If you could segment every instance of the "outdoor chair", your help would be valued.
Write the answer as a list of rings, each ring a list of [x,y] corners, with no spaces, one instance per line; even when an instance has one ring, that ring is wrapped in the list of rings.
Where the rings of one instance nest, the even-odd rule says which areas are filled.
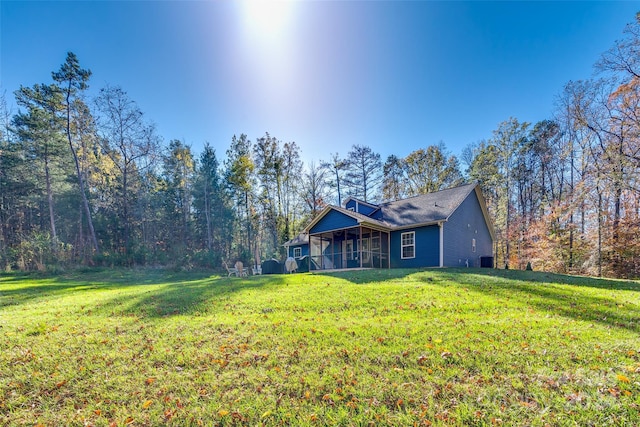
[[[237,276],[237,269],[234,267],[229,267],[225,260],[224,262],[223,260],[223,265],[227,271],[228,273],[228,277],[235,275]]]
[[[237,261],[235,264],[236,276],[239,277],[243,277],[248,275],[246,270],[245,270],[242,262],[241,261]]]

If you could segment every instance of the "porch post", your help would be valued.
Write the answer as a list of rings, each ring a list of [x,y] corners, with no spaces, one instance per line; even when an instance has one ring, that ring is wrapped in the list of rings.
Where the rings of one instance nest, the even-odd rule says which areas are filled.
[[[333,231],[331,235],[331,264],[333,269],[335,269],[336,268],[335,263],[335,256],[334,252],[335,248],[335,231]]]
[[[439,267],[443,267],[444,265],[444,253],[443,230],[443,223],[441,222],[437,225],[439,225]]]
[[[360,268],[362,268],[362,254],[363,256],[362,249],[362,226],[360,226],[358,227],[359,233],[359,242],[358,246],[359,246],[358,250],[359,256],[359,260]]]
[[[309,272],[311,272],[313,264],[312,248],[311,243],[311,234],[308,234],[308,245],[309,251],[308,249],[309,263]]]

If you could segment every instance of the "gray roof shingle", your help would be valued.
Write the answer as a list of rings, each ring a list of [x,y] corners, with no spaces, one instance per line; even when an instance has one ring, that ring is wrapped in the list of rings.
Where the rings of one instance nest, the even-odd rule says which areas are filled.
[[[297,246],[305,244],[308,244],[308,240],[309,236],[305,233],[302,233],[287,242],[282,246]]]
[[[381,204],[379,210],[371,216],[387,224],[390,228],[405,227],[421,224],[426,224],[446,220],[475,188],[477,184],[473,183],[443,190],[436,192],[387,203]]]

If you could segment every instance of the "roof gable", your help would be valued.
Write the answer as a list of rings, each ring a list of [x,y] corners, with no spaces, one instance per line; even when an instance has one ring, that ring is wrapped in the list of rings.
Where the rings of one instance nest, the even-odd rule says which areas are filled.
[[[335,206],[326,206],[316,218],[304,229],[303,233],[315,233],[321,231],[328,231],[332,229],[345,228],[362,224],[387,229],[390,227],[383,222],[372,218],[354,211]],[[317,225],[322,222],[321,226]]]
[[[490,234],[493,240],[497,239],[496,238],[494,226],[488,211],[484,197],[481,190],[480,186],[477,184],[475,188],[476,195],[486,224]]]
[[[359,223],[355,213],[333,206],[327,206],[307,227],[304,232],[309,234],[343,228],[355,226]]]

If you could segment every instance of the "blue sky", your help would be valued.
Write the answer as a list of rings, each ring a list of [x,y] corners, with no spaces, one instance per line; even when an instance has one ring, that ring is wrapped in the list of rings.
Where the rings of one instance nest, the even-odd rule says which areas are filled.
[[[345,156],[353,144],[369,145],[385,159],[389,155],[405,156],[413,150],[442,142],[457,156],[467,144],[488,138],[500,122],[512,117],[531,123],[553,117],[554,99],[569,80],[587,79],[593,75],[593,64],[622,34],[625,24],[633,20],[640,5],[634,2],[503,2],[331,1],[265,2],[250,0],[242,2],[180,1],[85,1],[45,2],[4,0],[0,2],[0,84],[8,99],[19,86],[50,82],[50,72],[58,69],[69,50],[77,55],[82,66],[92,70],[91,95],[107,84],[121,86],[139,105],[167,143],[172,139],[184,140],[198,154],[206,140],[223,156],[234,134],[246,133],[252,141],[268,132],[284,142],[297,141],[305,161],[326,160],[333,151]]]

